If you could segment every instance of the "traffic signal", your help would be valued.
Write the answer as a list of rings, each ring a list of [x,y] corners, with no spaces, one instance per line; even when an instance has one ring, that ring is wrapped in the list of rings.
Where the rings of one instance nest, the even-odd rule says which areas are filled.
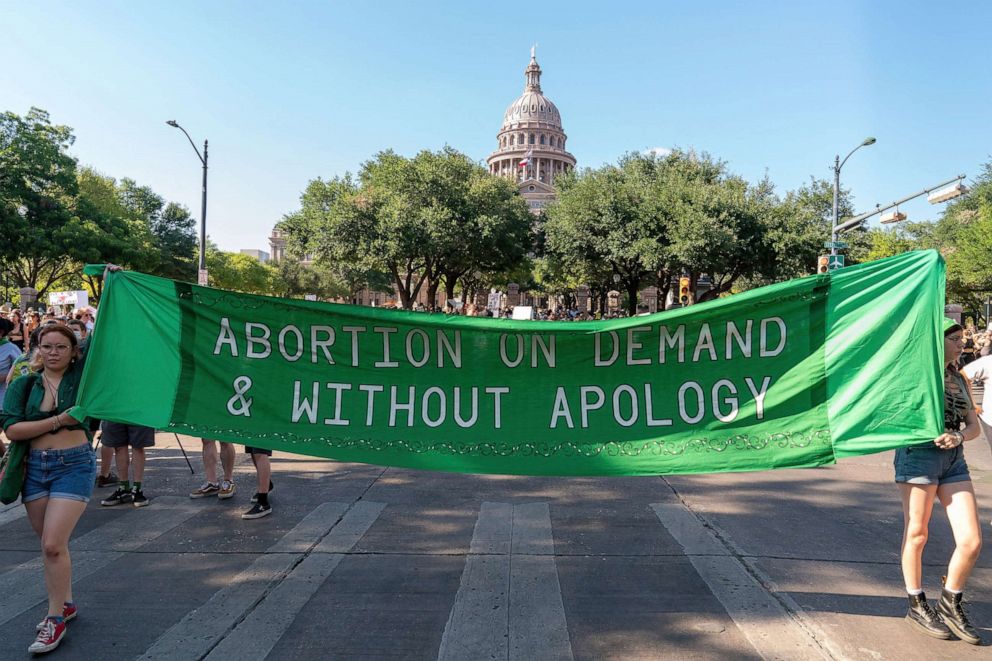
[[[829,272],[829,263],[830,255],[822,255],[818,257],[817,264],[817,274],[825,274]]]
[[[679,302],[683,305],[688,305],[690,300],[690,278],[682,276],[679,280]]]

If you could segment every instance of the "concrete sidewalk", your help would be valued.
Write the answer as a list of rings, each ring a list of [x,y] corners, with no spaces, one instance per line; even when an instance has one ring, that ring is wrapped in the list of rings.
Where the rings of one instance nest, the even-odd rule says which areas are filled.
[[[146,471],[145,490],[153,503],[147,508],[100,508],[98,489],[73,538],[75,594],[81,612],[54,658],[77,659],[473,659],[963,659],[988,657],[987,649],[926,638],[903,622],[905,607],[898,559],[902,522],[889,453],[849,460],[825,469],[660,478],[546,478],[441,474],[326,461],[278,453],[274,458],[273,515],[254,522],[239,519],[255,486],[249,457],[238,454],[235,498],[191,500],[185,494],[203,481],[198,439],[182,438],[197,475],[191,476],[173,435],[159,434]],[[23,659],[45,605],[37,542],[22,514],[0,512],[0,659]],[[970,581],[969,612],[992,643],[992,573],[986,552]],[[935,594],[953,541],[938,505],[925,560],[928,592]],[[966,448],[980,503],[992,503],[992,457],[984,440]]]

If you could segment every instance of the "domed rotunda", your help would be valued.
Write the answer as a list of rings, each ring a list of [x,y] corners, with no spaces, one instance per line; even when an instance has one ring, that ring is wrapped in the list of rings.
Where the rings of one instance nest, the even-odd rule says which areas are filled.
[[[523,94],[509,105],[504,115],[503,123],[497,136],[498,148],[486,159],[492,175],[510,178],[517,182],[521,194],[527,201],[533,213],[537,213],[555,197],[553,178],[574,168],[577,160],[565,149],[567,137],[563,130],[559,111],[555,104],[543,94],[540,83],[541,70],[532,47],[530,63],[525,70],[525,86]]]

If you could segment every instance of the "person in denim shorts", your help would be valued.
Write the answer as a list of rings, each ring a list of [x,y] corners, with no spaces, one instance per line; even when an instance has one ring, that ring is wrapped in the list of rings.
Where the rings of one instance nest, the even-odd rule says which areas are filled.
[[[952,319],[944,319],[944,432],[931,443],[898,449],[895,453],[895,479],[900,489],[904,515],[904,533],[901,562],[909,603],[908,621],[924,633],[936,638],[949,639],[953,635],[970,644],[979,645],[982,641],[961,605],[963,589],[981,551],[982,539],[974,490],[962,447],[963,443],[979,437],[981,430],[967,382],[955,366],[963,345],[963,328]],[[940,499],[948,516],[956,546],[949,565],[945,584],[936,611],[928,604],[922,586],[922,556],[927,540],[930,519],[936,497]]]
[[[32,371],[11,383],[4,400],[0,423],[11,442],[30,443],[26,461],[26,476],[21,498],[31,525],[41,541],[45,579],[48,592],[48,615],[38,626],[36,640],[28,649],[35,654],[56,649],[66,633],[66,622],[77,616],[72,594],[71,569],[68,541],[90,498],[96,472],[96,462],[89,425],[70,414],[77,397],[86,351],[69,328],[57,323],[40,329],[38,336],[38,352],[32,362]]]

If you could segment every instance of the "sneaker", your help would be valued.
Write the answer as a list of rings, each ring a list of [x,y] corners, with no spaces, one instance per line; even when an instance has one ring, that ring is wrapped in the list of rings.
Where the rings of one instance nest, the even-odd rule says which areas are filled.
[[[76,617],[78,611],[77,606],[74,604],[64,604],[62,614],[64,623],[67,623]],[[36,631],[41,631],[44,627],[47,620],[47,617],[37,624]]]
[[[48,652],[58,647],[66,632],[66,627],[65,622],[57,622],[51,618],[46,618],[37,634],[36,640],[29,646],[28,651],[35,654]]]
[[[219,491],[219,486],[214,483],[206,482],[198,488],[190,493],[188,497],[195,499],[201,498],[209,496],[217,495]]]
[[[216,496],[220,499],[227,499],[232,498],[236,490],[235,484],[231,481],[227,480],[223,480],[220,484],[219,490]]]
[[[270,514],[272,511],[271,505],[267,504],[261,504],[256,502],[248,511],[242,514],[242,519],[254,519],[261,518]]]
[[[148,498],[144,495],[142,490],[133,490],[131,496],[132,504],[136,507],[143,507],[148,506],[150,502]]]
[[[257,503],[259,494],[257,491],[251,498],[250,501],[252,503]],[[272,481],[270,479],[269,486],[269,490],[270,494],[273,489],[274,489],[274,485]]]
[[[126,491],[119,487],[111,496],[100,501],[102,506],[115,506],[123,504],[128,504],[132,502],[132,494],[130,491]]]
[[[111,472],[108,476],[105,477],[101,475],[98,475],[95,482],[95,486],[98,488],[104,488],[116,485],[120,481],[118,476]]]

